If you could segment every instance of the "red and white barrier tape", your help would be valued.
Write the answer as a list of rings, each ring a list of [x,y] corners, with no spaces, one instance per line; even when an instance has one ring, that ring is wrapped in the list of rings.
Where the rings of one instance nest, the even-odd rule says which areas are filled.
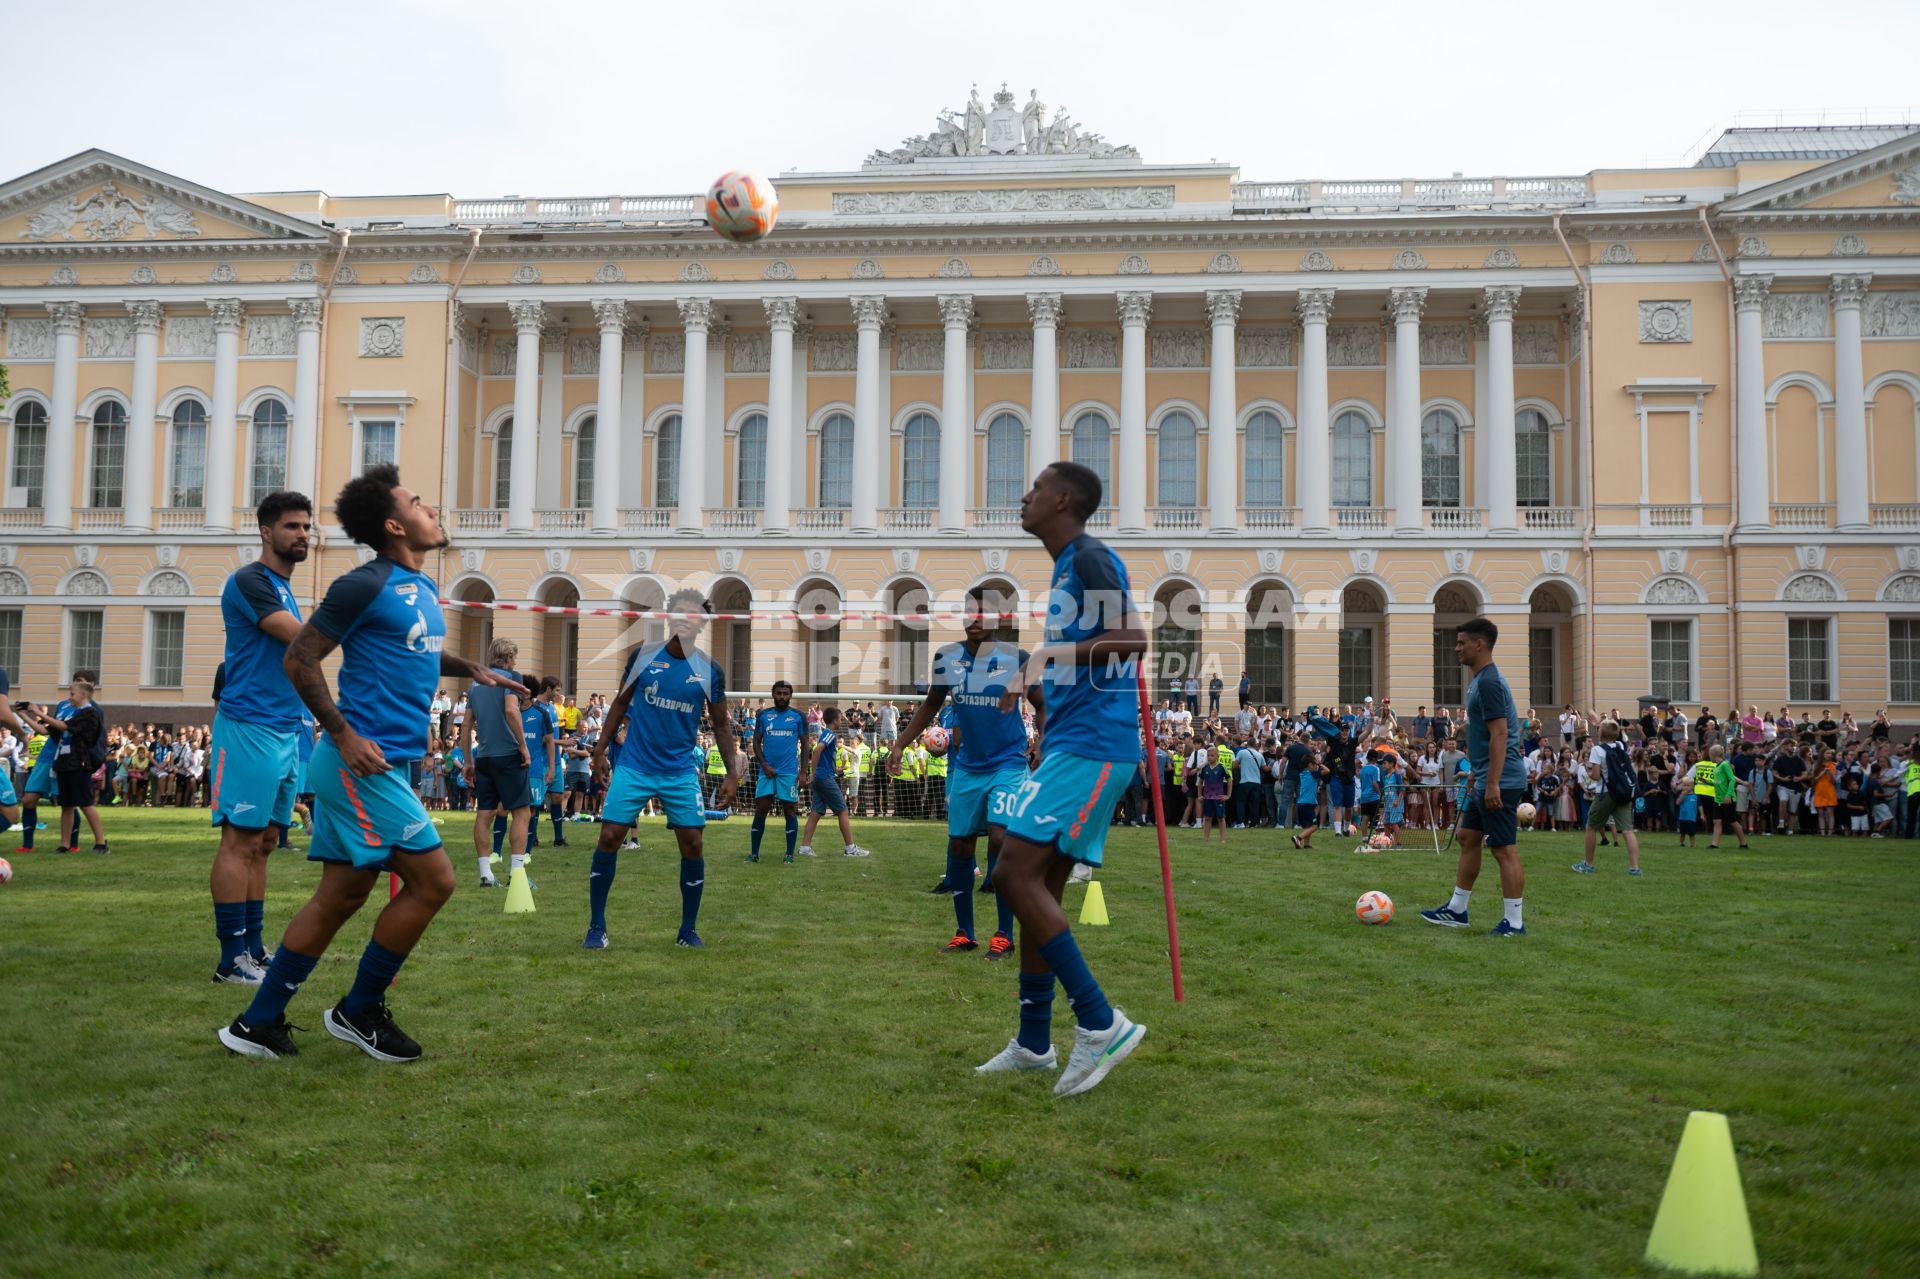
[[[471,601],[441,598],[439,602],[446,607],[570,616],[607,617],[631,620],[666,620],[688,618],[710,621],[803,621],[824,624],[839,622],[942,621],[964,622],[976,614],[953,611],[934,611],[914,613],[899,613],[879,611],[810,612],[757,610],[733,613],[567,607],[505,601]],[[1007,621],[1024,617],[1045,618],[1047,610],[1034,609],[1023,612],[1004,612],[982,615],[997,621]]]

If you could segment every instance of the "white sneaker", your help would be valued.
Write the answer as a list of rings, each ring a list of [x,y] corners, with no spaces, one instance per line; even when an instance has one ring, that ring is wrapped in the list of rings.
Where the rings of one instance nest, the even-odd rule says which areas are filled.
[[[622,847],[622,851],[636,850],[640,848],[639,840],[630,838],[623,843]]]
[[[1116,1007],[1113,1011],[1113,1023],[1107,1030],[1096,1032],[1077,1027],[1075,1043],[1069,1061],[1054,1089],[1055,1096],[1064,1097],[1088,1091],[1097,1085],[1113,1067],[1129,1056],[1145,1037],[1147,1027],[1132,1021]]]
[[[846,846],[844,852],[844,856],[851,858],[863,858],[871,856],[870,851],[856,844]]]
[[[226,971],[216,971],[213,978],[214,983],[260,986],[264,981],[265,971],[247,954],[243,954],[235,960],[231,969]]]
[[[1093,879],[1093,868],[1087,863],[1076,863],[1070,875],[1069,883],[1087,883]]]
[[[1016,1039],[1010,1040],[1005,1049],[989,1060],[975,1068],[977,1074],[1035,1070],[1057,1070],[1057,1053],[1054,1047],[1050,1044],[1045,1054],[1036,1054],[1023,1047]]]
[[[797,855],[807,857],[815,857],[816,855],[811,845],[802,844],[796,849]]]

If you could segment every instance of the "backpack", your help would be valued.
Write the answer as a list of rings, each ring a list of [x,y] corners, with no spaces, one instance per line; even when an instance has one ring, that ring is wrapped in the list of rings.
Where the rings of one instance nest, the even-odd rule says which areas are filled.
[[[1605,783],[1607,794],[1615,800],[1624,801],[1634,798],[1636,789],[1630,758],[1624,748],[1618,743],[1611,743],[1602,747],[1606,758]]]

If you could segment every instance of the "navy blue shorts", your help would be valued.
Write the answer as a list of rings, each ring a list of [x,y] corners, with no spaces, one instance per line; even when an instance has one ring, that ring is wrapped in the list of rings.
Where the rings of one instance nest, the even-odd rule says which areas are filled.
[[[503,807],[514,809],[530,806],[529,767],[517,756],[477,757],[474,763],[475,780],[474,785],[476,807],[481,810]]]
[[[1516,809],[1524,798],[1524,788],[1502,788],[1500,792],[1504,807],[1496,811],[1484,807],[1481,794],[1478,790],[1473,791],[1462,808],[1459,824],[1460,829],[1481,831],[1484,845],[1495,848],[1514,846],[1517,842],[1517,824]]]

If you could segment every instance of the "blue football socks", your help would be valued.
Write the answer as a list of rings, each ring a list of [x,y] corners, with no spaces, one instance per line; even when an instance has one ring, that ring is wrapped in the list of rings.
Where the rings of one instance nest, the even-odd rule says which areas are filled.
[[[760,852],[766,824],[766,815],[762,813],[756,813],[751,826],[750,835],[751,855],[757,860]]]
[[[246,902],[214,902],[216,934],[220,947],[220,972],[230,971],[239,957],[246,952]]]
[[[32,850],[34,846],[34,838],[38,822],[37,815],[37,807],[33,806],[23,807],[21,822],[23,834],[23,842],[22,847],[28,850]]]
[[[998,891],[998,886],[994,879],[998,858],[998,854],[990,851],[987,859],[986,881],[995,885],[996,918],[996,931],[1011,939],[1014,934],[1014,915],[1009,896]]]
[[[384,1002],[385,994],[407,957],[404,953],[393,952],[371,938],[361,958],[355,981],[340,1003],[341,1011],[349,1016],[355,1016]]]
[[[251,899],[245,902],[245,950],[251,955],[258,957],[265,954],[263,943],[264,919],[264,899]]]
[[[1035,1054],[1044,1054],[1051,1049],[1051,1006],[1054,998],[1055,978],[1054,973],[1034,973],[1020,972],[1019,977],[1019,999],[1020,1019],[1017,1040],[1022,1047]]]
[[[681,932],[690,932],[695,929],[702,896],[705,877],[705,858],[682,858],[680,860],[680,882],[682,901]]]
[[[503,844],[509,828],[509,819],[503,815],[495,815],[492,830],[492,852],[497,855],[502,851]]]
[[[1112,1011],[1100,987],[1093,977],[1070,930],[1064,928],[1061,933],[1040,946],[1040,953],[1064,989],[1080,1026],[1090,1031],[1104,1031],[1112,1025],[1113,1017]]]
[[[617,852],[607,852],[596,849],[592,856],[589,880],[590,923],[593,928],[602,929],[606,927],[605,910],[608,897],[615,875],[617,863]]]
[[[975,861],[973,854],[958,854],[948,851],[946,862],[946,880],[953,902],[957,933],[971,940],[975,939],[974,905],[973,898]]]
[[[556,842],[564,838],[564,817],[562,800],[554,799],[549,801],[548,812]]]
[[[241,1020],[253,1025],[271,1023],[282,1016],[289,1001],[312,972],[318,961],[318,957],[304,955],[292,950],[283,942],[277,949],[268,967],[266,976]]]
[[[786,818],[785,833],[785,856],[789,861],[794,857],[796,849],[799,829],[799,825],[797,815]]]

